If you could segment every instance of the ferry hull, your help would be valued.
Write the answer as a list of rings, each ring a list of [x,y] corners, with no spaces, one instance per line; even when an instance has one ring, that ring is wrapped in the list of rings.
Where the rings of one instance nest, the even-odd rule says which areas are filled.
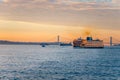
[[[85,48],[90,49],[94,48],[95,49],[101,49],[105,47],[84,47],[76,46],[72,46],[75,48],[83,48],[84,49]]]

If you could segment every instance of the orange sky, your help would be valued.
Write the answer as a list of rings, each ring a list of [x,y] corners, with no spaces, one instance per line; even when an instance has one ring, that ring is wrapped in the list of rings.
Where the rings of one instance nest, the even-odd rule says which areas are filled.
[[[108,39],[110,35],[118,39],[119,34],[120,34],[119,30],[110,30],[96,29],[96,28],[92,26],[88,26],[74,27],[74,26],[72,27],[60,25],[54,25],[42,24],[26,22],[14,21],[1,20],[0,23],[1,27],[0,25],[0,39],[3,40],[20,41],[30,41],[34,42],[35,41],[39,42],[46,41],[56,41],[57,35],[60,35],[61,37],[61,41],[71,41],[76,38],[80,37],[80,36],[85,38],[85,37],[89,35],[89,34],[95,38],[100,38],[105,39],[107,36],[107,40]]]
[[[62,36],[60,37],[70,38],[67,40],[69,40],[73,39],[72,34],[74,34],[73,32],[77,33],[75,32],[79,33],[82,29],[83,28],[79,27],[77,29],[73,27],[69,28],[69,26],[57,25],[52,25],[42,24],[30,23],[26,22],[12,21],[0,21],[0,36],[1,34],[0,39],[3,40],[1,39],[5,40],[20,41],[56,41],[57,34],[58,35]],[[75,35],[74,37],[76,37]]]

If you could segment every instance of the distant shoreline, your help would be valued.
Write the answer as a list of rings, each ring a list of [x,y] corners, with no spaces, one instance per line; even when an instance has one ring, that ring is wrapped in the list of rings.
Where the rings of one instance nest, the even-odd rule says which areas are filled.
[[[58,45],[58,42],[17,42],[4,40],[0,40],[0,45],[44,45],[42,44],[47,45]]]

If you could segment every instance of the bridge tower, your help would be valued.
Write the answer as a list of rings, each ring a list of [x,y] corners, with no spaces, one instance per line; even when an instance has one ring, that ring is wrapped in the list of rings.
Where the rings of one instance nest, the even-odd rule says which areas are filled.
[[[110,38],[110,46],[112,46],[113,45],[112,40],[112,35]]]
[[[59,46],[60,44],[60,36],[58,34],[57,38],[57,42]]]

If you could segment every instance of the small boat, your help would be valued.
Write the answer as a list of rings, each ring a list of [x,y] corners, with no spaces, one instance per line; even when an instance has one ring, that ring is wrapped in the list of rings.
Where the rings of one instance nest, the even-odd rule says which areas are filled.
[[[41,44],[41,47],[45,47],[45,44]]]

